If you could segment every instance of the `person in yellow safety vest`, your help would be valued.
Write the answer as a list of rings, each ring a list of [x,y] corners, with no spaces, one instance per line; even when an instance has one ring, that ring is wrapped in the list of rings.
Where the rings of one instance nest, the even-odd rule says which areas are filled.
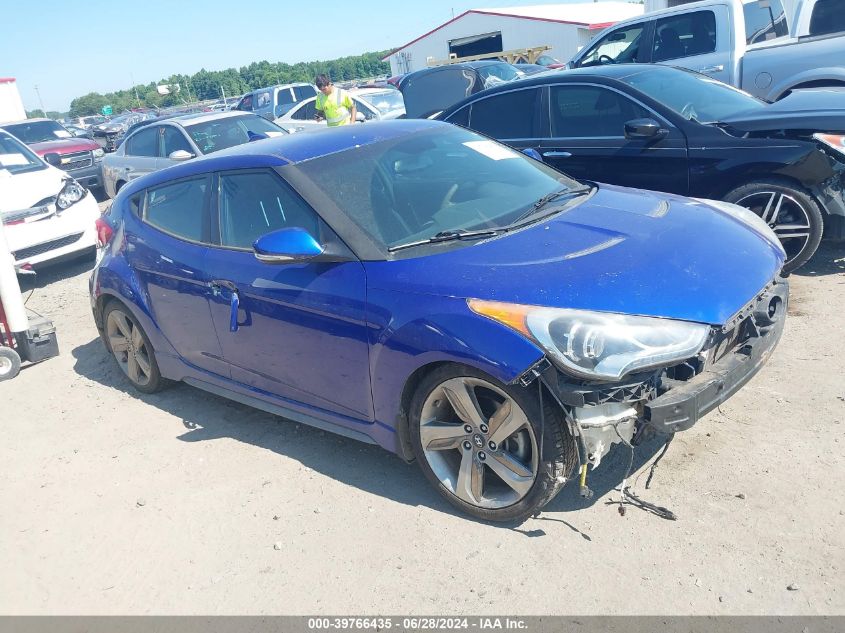
[[[315,77],[315,84],[320,92],[316,99],[315,105],[317,112],[317,120],[325,119],[329,127],[345,125],[356,120],[356,105],[347,92],[333,85],[329,77],[323,73]]]

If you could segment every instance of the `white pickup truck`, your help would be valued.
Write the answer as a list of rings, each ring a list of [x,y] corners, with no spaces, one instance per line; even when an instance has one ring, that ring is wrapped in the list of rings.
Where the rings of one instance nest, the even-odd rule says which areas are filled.
[[[793,15],[785,11],[781,0],[705,0],[650,13],[614,24],[581,50],[566,66],[574,68],[616,63],[659,63],[687,68],[706,74],[769,101],[776,101],[798,88],[845,86],[845,0],[797,0]]]

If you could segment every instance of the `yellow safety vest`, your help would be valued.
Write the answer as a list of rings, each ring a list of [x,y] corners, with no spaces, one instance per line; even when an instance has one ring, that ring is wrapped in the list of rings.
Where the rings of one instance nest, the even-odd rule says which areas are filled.
[[[350,123],[351,111],[353,104],[351,98],[345,91],[335,86],[331,94],[327,96],[321,92],[317,97],[315,107],[319,110],[323,112],[329,127],[344,125]]]

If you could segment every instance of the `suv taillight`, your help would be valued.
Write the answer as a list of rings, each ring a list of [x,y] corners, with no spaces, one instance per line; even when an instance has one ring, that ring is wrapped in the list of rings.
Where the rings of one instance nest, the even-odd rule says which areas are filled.
[[[112,238],[114,233],[113,229],[103,217],[101,217],[96,219],[95,223],[97,236],[97,247],[102,248],[107,245]]]

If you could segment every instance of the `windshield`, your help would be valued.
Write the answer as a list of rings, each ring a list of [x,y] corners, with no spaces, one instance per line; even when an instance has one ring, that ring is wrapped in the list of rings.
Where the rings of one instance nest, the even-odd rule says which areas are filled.
[[[731,115],[758,111],[766,107],[765,103],[737,89],[709,77],[677,69],[655,66],[627,76],[620,79],[677,112],[686,119],[706,123],[718,122]]]
[[[254,135],[264,135],[258,138],[278,136],[287,133],[282,128],[256,115],[246,115],[221,118],[191,125],[185,127],[192,139],[203,154],[207,154],[238,145],[254,140]],[[253,139],[249,138],[252,133]]]
[[[25,143],[30,144],[72,137],[72,134],[59,124],[54,121],[35,121],[3,126],[7,131]]]
[[[13,137],[0,131],[0,169],[4,170],[12,174],[16,174],[46,169],[47,165],[38,158],[30,149]]]
[[[442,126],[328,155],[299,164],[298,168],[349,217],[385,249],[428,239],[444,232],[494,230],[507,227],[532,210],[542,197],[563,189],[581,189],[582,185],[537,161],[496,142],[459,127]]]
[[[360,99],[379,111],[382,115],[398,111],[404,111],[405,107],[402,95],[398,90],[392,89],[387,89],[383,91],[357,95]]]
[[[501,62],[476,68],[484,83],[485,88],[487,88],[520,78],[523,74],[511,64]]]

